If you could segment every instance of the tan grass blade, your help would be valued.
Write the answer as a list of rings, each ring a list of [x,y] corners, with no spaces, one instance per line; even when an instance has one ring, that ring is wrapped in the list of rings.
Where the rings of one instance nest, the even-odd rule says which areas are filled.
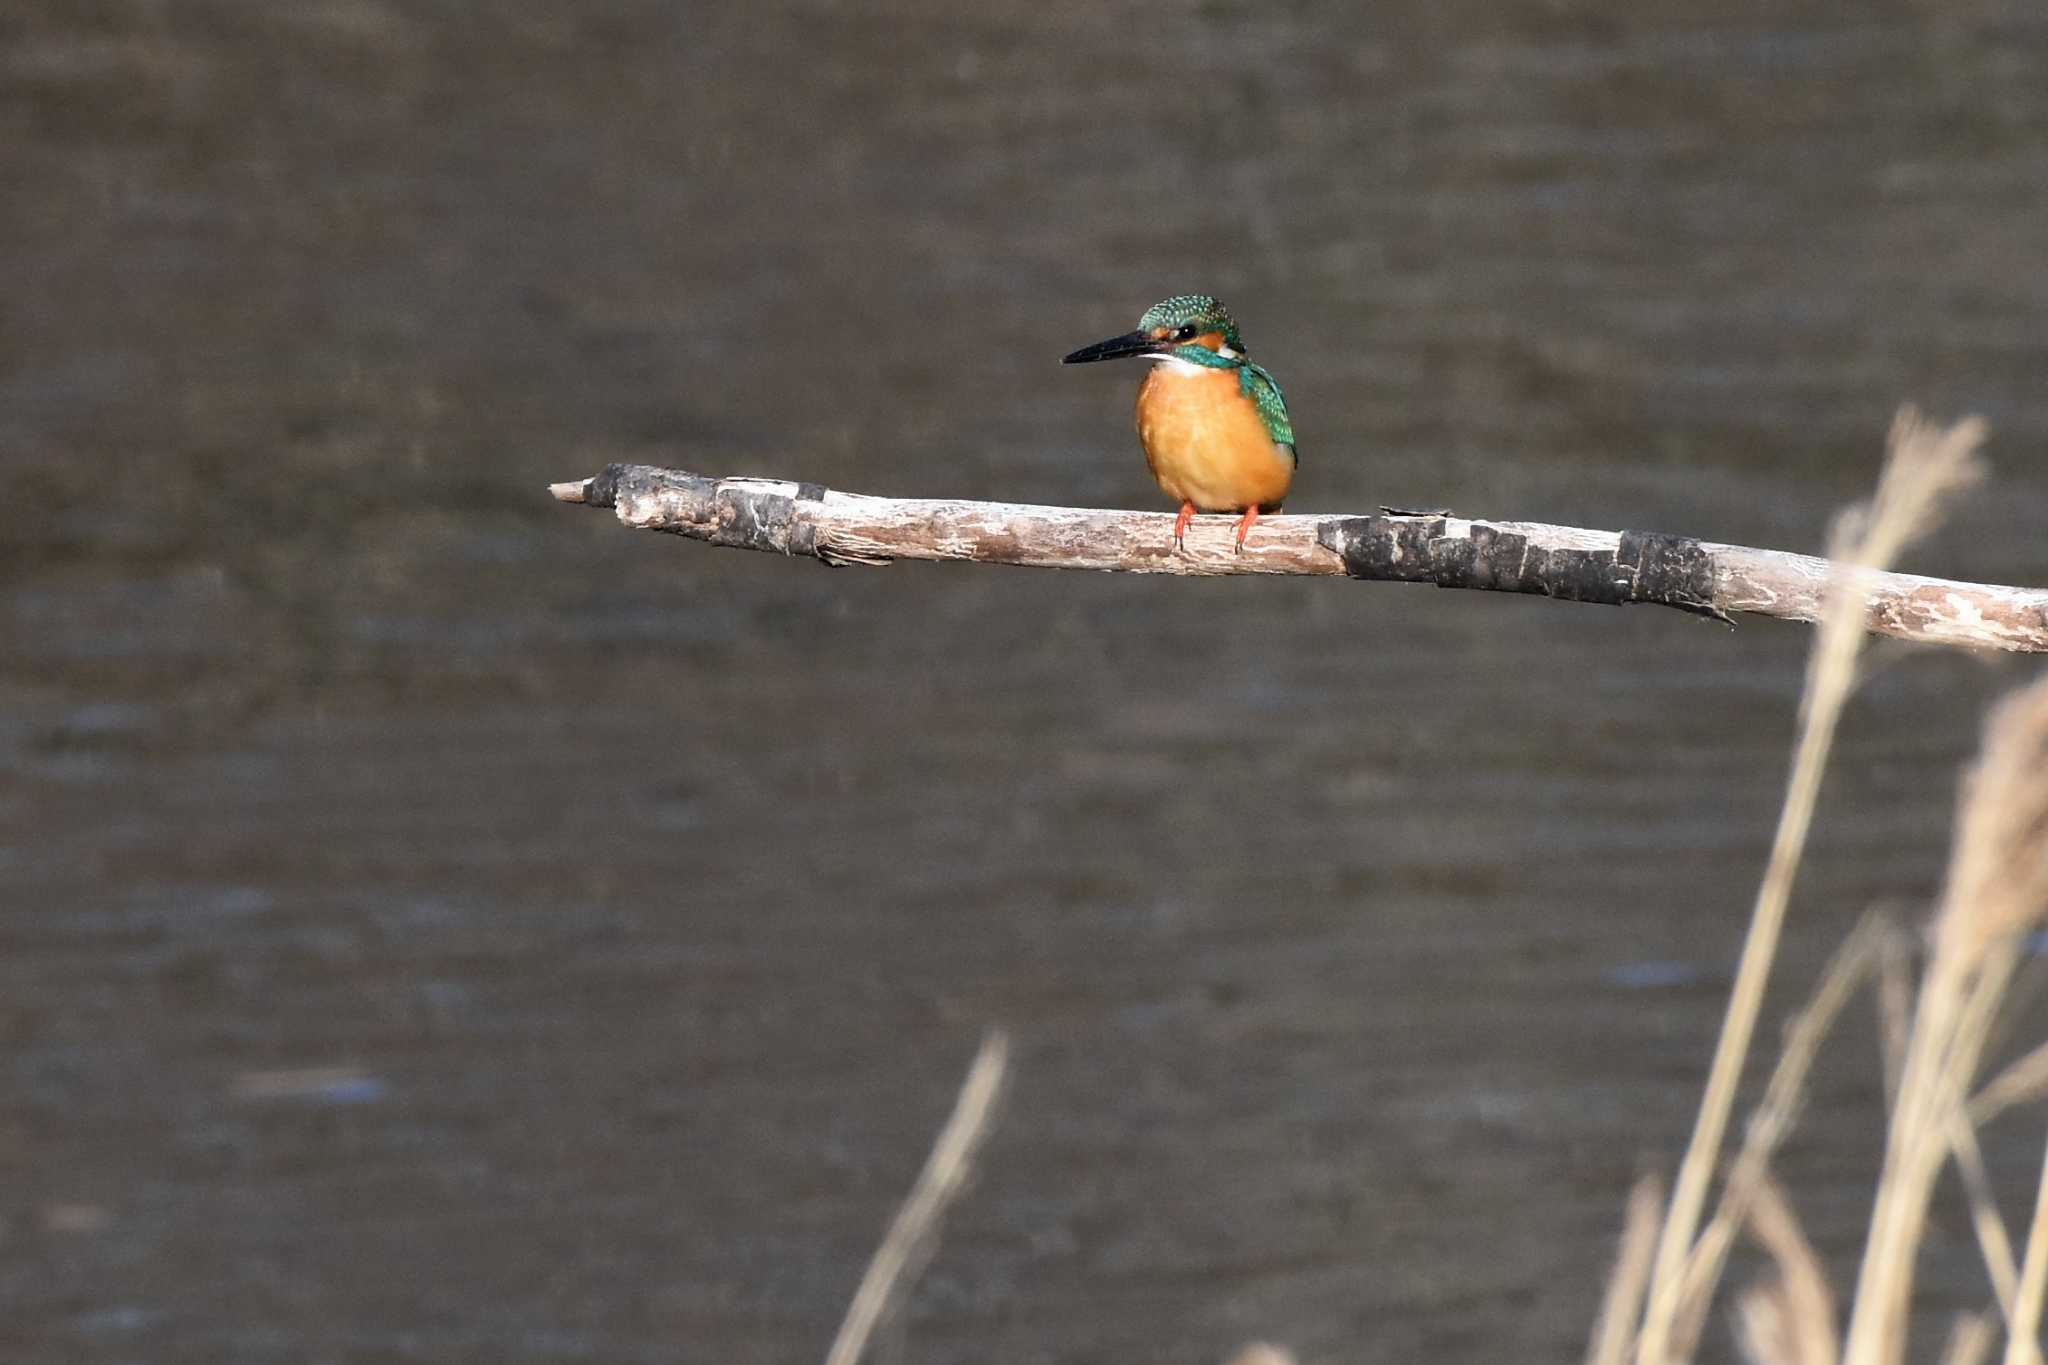
[[[1985,1046],[2024,948],[2024,937],[2048,914],[2048,679],[2003,701],[1988,720],[1982,755],[1964,785],[1947,885],[1932,926],[1932,955],[1920,990],[1845,1347],[1845,1365],[1895,1365],[1903,1358],[1905,1325],[1931,1189],[1953,1144]]]
[[[1965,1314],[1958,1317],[1952,1329],[1948,1343],[1941,1358],[1942,1365],[1979,1365],[1988,1357],[1994,1341],[1995,1329],[1992,1319],[1985,1314]]]
[[[1893,935],[1886,943],[1878,963],[1878,1023],[1883,1057],[1886,1105],[1885,1112],[1889,1113],[1896,1102],[1899,1077],[1903,1065],[1911,1023],[1913,1003],[1912,946],[1904,935]]]
[[[1731,1166],[1719,1204],[1689,1257],[1670,1341],[1670,1355],[1683,1360],[1692,1356],[1714,1291],[1735,1235],[1749,1216],[1749,1204],[1765,1184],[1770,1161],[1795,1122],[1814,1057],[1849,999],[1900,932],[1885,914],[1874,911],[1867,914],[1833,955],[1807,1005],[1794,1017],[1786,1032],[1786,1041],[1763,1098],[1747,1125],[1744,1143]]]
[[[1748,1216],[1750,1230],[1772,1259],[1776,1280],[1747,1292],[1741,1300],[1739,1323],[1745,1353],[1758,1365],[1834,1365],[1838,1341],[1833,1298],[1823,1269],[1778,1183],[1765,1175],[1757,1178]]]
[[[1653,1265],[1649,1304],[1637,1353],[1637,1365],[1666,1365],[1683,1301],[1685,1273],[1776,953],[1792,888],[1841,711],[1853,687],[1867,613],[1860,580],[1933,525],[1941,499],[1977,478],[1981,470],[1975,453],[1985,431],[1974,418],[1943,430],[1928,425],[1909,407],[1893,423],[1886,462],[1873,502],[1840,518],[1830,552],[1837,569],[1808,669],[1793,764],[1771,854],[1761,883],[1696,1123],[1681,1166]]]
[[[2037,926],[2048,904],[2048,680],[2023,689],[1997,706],[1987,724],[1983,758],[1970,777],[1950,871],[1950,881],[1935,926],[1935,955],[1952,950],[1963,963],[1977,964],[1989,950],[2017,948],[2016,940]]]
[[[2048,1094],[2048,1042],[2044,1042],[2008,1066],[1971,1100],[1968,1113],[1971,1122],[1980,1127],[1989,1122],[2009,1107],[2030,1102]]]
[[[1285,1348],[1262,1342],[1255,1342],[1247,1345],[1231,1358],[1227,1365],[1296,1365],[1296,1357]]]
[[[2044,1156],[2044,1166],[2017,1291],[2012,1302],[2005,1365],[2040,1365],[2039,1335],[2043,1306],[2044,1288],[2048,1288],[2048,1156]]]
[[[1661,1182],[1655,1174],[1646,1174],[1637,1180],[1629,1196],[1621,1241],[1588,1348],[1587,1365],[1624,1365],[1640,1314],[1661,1218],[1664,1198]]]
[[[966,1182],[975,1152],[983,1138],[1006,1070],[1008,1036],[998,1029],[986,1035],[966,1077],[952,1113],[938,1137],[920,1175],[869,1264],[826,1359],[826,1365],[856,1365],[876,1325],[882,1320],[900,1286],[913,1275],[929,1252],[942,1215]]]
[[[1951,1123],[1951,1149],[1961,1177],[1979,1245],[2001,1314],[2010,1322],[2018,1274],[2007,1228],[1996,1202],[1977,1135],[1966,1114],[1958,1112]]]

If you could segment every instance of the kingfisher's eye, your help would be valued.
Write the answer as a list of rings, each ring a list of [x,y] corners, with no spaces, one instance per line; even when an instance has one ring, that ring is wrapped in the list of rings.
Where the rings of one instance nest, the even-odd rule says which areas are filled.
[[[1174,334],[1175,340],[1184,342],[1191,340],[1198,335],[1198,327],[1191,323],[1181,326]]]

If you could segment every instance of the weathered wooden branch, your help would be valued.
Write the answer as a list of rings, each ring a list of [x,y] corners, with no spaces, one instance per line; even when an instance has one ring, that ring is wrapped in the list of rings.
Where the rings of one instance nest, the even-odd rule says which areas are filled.
[[[1190,575],[1307,574],[1540,594],[1560,599],[1609,604],[1656,603],[1723,620],[1738,612],[1812,622],[1819,618],[1831,567],[1823,558],[1638,531],[1611,532],[1517,521],[1478,521],[1437,513],[1382,512],[1366,516],[1276,515],[1259,520],[1240,554],[1233,551],[1233,517],[1197,517],[1181,551],[1173,548],[1171,514],[950,500],[902,499],[838,492],[813,484],[753,478],[719,478],[643,465],[612,465],[594,478],[550,486],[557,500],[614,508],[625,526],[671,532],[716,544],[819,559],[830,565],[883,564],[895,559],[962,560],[1039,567]],[[1922,642],[2023,652],[2048,652],[2048,590],[1975,584],[1888,572],[1860,572],[1871,632]]]

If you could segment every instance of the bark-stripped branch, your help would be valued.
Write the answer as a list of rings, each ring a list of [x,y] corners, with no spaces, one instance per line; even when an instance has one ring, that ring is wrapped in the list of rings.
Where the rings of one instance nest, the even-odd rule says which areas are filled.
[[[557,500],[614,508],[625,526],[666,531],[717,544],[820,559],[829,565],[882,564],[895,559],[962,560],[1040,567],[1190,575],[1310,574],[1530,593],[1599,604],[1656,603],[1724,620],[1739,612],[1804,621],[1819,620],[1831,565],[1822,558],[1638,531],[1611,532],[1516,521],[1477,521],[1444,514],[1383,511],[1369,516],[1276,515],[1259,520],[1241,553],[1232,552],[1233,517],[1197,517],[1180,552],[1173,547],[1170,514],[950,500],[900,499],[838,492],[813,484],[750,478],[724,479],[644,465],[612,465],[593,479],[551,485]],[[1860,573],[1869,631],[1914,641],[2021,652],[2048,652],[2048,590],[1965,583],[1889,572]]]

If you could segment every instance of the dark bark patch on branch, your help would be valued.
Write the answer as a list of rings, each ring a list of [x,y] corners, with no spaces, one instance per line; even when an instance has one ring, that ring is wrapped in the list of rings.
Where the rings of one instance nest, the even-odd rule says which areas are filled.
[[[1448,586],[1516,592],[1539,592],[1543,589],[1531,580],[1528,570],[1529,556],[1526,536],[1485,525],[1474,525],[1467,539],[1437,541],[1431,558],[1444,567],[1434,580]]]
[[[1447,523],[1443,517],[1421,519],[1381,516],[1350,518],[1324,523],[1317,536],[1323,545],[1340,553],[1350,576],[1381,581],[1433,581],[1431,544],[1443,541]]]
[[[621,479],[632,466],[614,463],[608,465],[587,483],[583,499],[586,505],[610,509],[616,505],[617,490]]]
[[[1342,556],[1348,575],[1365,580],[1431,582],[1443,587],[1492,590],[1545,595],[1562,600],[1614,605],[1638,602],[1667,605],[1726,621],[1727,617],[1713,604],[1714,578],[1712,556],[1694,539],[1632,530],[1620,533],[1618,550],[1531,546],[1525,535],[1481,523],[1468,523],[1463,534],[1451,535],[1447,518],[1384,516],[1332,520],[1320,529],[1319,541]]]
[[[817,524],[809,518],[798,516],[796,504],[822,502],[827,490],[821,483],[798,483],[791,507],[792,522],[786,540],[786,553],[795,556],[818,557]]]
[[[1530,554],[1525,564],[1525,591],[1540,592],[1557,599],[1607,605],[1620,605],[1628,600],[1629,581],[1618,572],[1614,552],[1602,550],[1596,551],[1555,548],[1547,550],[1539,549]]]
[[[1712,555],[1696,538],[1626,530],[1620,533],[1617,563],[1633,570],[1631,601],[1664,604],[1732,624],[1728,615],[1715,604],[1715,573]]]
[[[796,499],[788,495],[720,486],[714,496],[712,544],[789,554]]]

